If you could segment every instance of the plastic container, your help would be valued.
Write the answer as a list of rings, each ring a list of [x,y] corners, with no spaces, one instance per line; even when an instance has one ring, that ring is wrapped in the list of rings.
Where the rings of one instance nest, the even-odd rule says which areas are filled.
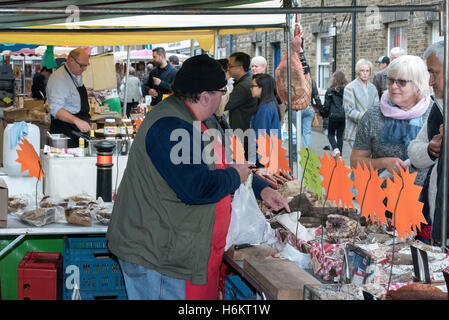
[[[225,300],[257,300],[256,295],[242,280],[239,275],[231,275],[225,277]]]
[[[19,264],[17,272],[17,294],[18,300],[59,300],[62,295],[61,285],[62,257],[60,253],[32,252],[27,252],[23,259]]]
[[[63,264],[63,300],[72,300],[72,297],[77,296],[83,300],[106,299],[127,299],[123,276],[119,265],[107,248],[107,241],[105,237],[88,237],[84,238],[74,237],[64,237]]]
[[[22,148],[19,145],[20,141],[14,148],[11,148],[10,140],[11,138],[11,131],[14,124],[8,124],[4,130],[3,143],[3,166],[6,173],[11,176],[28,176],[28,170],[21,172],[21,164],[16,161],[18,157],[17,149],[18,150]],[[24,137],[32,144],[35,150],[38,155],[40,154],[40,132],[39,127],[31,123],[27,123],[28,129],[28,135]]]

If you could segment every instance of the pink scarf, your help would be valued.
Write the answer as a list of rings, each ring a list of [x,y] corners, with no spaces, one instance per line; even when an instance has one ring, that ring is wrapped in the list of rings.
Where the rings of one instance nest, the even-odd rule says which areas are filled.
[[[382,94],[380,103],[380,107],[382,114],[386,117],[395,119],[400,120],[404,120],[417,118],[422,116],[427,110],[430,104],[430,99],[431,101],[430,95],[428,95],[419,100],[415,106],[408,110],[403,110],[397,106],[392,103],[390,99],[387,91]]]

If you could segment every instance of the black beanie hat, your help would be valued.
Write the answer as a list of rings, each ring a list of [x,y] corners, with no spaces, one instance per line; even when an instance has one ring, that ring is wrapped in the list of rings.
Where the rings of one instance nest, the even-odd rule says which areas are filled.
[[[219,62],[205,54],[188,58],[182,65],[182,66],[177,73],[173,85],[176,89],[185,93],[190,93],[194,94],[203,92],[204,91],[214,91],[223,88],[227,83],[225,74]]]

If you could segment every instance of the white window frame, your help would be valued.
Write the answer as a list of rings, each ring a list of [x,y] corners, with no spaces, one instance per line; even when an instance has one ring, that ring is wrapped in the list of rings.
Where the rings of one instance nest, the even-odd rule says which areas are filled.
[[[407,36],[407,46],[404,48],[403,49],[405,50],[405,54],[407,54],[408,48],[408,34],[407,32],[408,22],[401,22],[399,23],[392,23],[388,25],[388,43],[387,41],[388,48],[388,52],[390,52],[393,47],[391,44],[392,29],[400,28]]]
[[[440,36],[439,25],[439,21],[436,21],[432,23],[432,43],[436,43],[436,42],[444,40],[444,36]]]
[[[329,85],[329,83],[322,84],[321,73],[320,75],[321,68],[319,67],[327,66],[329,71],[329,80],[331,75],[330,68],[330,58],[328,62],[323,62],[321,61],[322,41],[323,38],[329,38],[328,34],[326,33],[322,33],[317,36],[316,59],[316,82],[318,89],[320,95],[324,94],[327,89]],[[329,50],[330,48],[330,39],[329,41]]]

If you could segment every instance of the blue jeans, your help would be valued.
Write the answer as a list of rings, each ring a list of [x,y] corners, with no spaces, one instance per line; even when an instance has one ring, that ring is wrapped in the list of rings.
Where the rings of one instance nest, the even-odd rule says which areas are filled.
[[[311,130],[314,117],[314,112],[310,106],[301,111],[301,117],[302,125],[301,123],[302,131],[302,137],[303,135],[304,144],[306,147],[310,147],[311,141]]]
[[[186,298],[185,280],[173,278],[163,275],[156,271],[119,259],[118,260],[123,273],[127,295],[129,300],[185,300]]]

